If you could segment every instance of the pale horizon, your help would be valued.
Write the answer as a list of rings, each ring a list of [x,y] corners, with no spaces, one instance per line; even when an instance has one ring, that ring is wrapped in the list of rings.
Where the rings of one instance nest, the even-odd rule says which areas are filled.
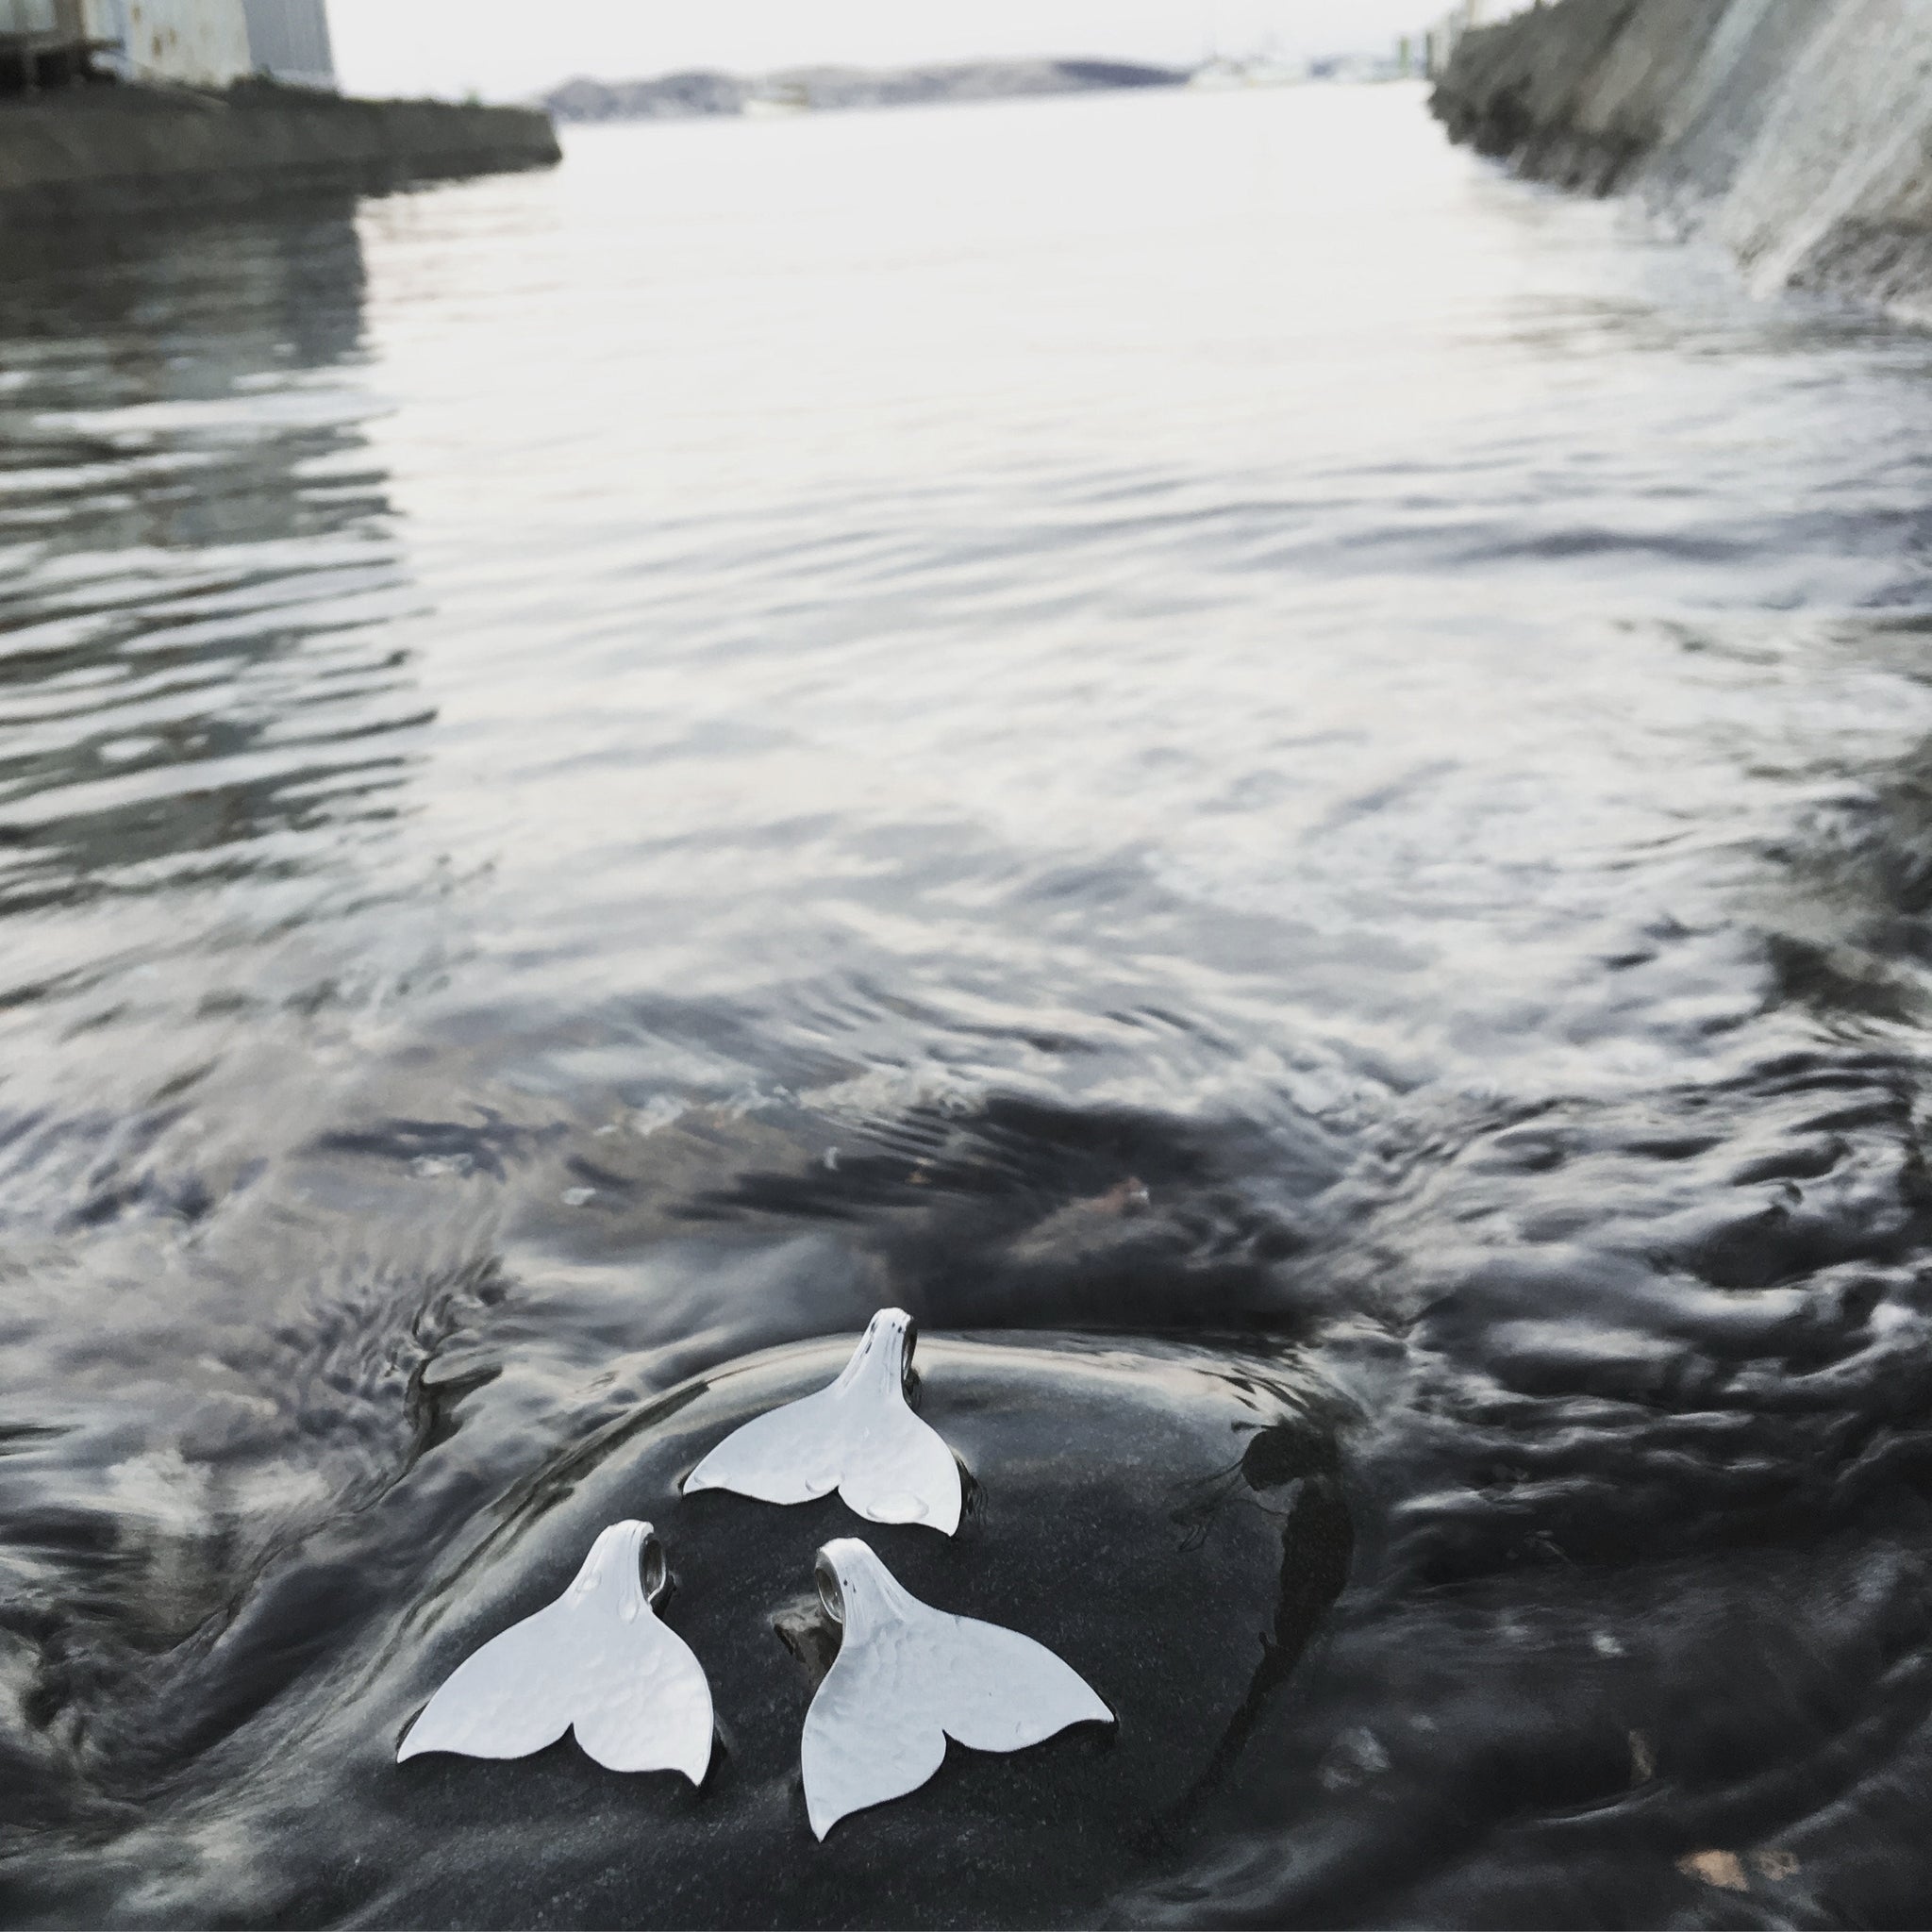
[[[627,81],[698,67],[750,74],[821,62],[872,67],[997,58],[1092,58],[1190,67],[1214,53],[1312,58],[1388,48],[1404,33],[1419,33],[1446,10],[1444,0],[991,0],[974,7],[904,0],[715,0],[702,9],[667,8],[643,0],[558,0],[543,13],[544,35],[532,38],[526,8],[491,0],[329,0],[340,79],[351,93],[529,98],[575,76]]]

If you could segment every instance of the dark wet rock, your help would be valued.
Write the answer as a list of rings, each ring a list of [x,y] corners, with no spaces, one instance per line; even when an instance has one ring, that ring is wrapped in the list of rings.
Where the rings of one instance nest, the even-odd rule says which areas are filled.
[[[1454,1102],[1424,1092],[1339,1173],[1330,1137],[996,1100],[980,1108],[815,1117],[787,1102],[569,1121],[526,1099],[465,1122],[394,1092],[303,1155],[304,1184],[425,1232],[421,1264],[306,1295],[251,1361],[280,1410],[199,1409],[182,1457],[135,1460],[116,1481],[164,1482],[218,1537],[54,1507],[42,1458],[75,1444],[24,1436],[8,1459],[0,1522],[40,1566],[8,1627],[22,1719],[0,1746],[72,1797],[10,1814],[34,1834],[7,1874],[34,1922],[552,1920],[846,1923],[828,1870],[871,1916],[1017,1920],[1333,1923],[1657,1922],[1720,1895],[1678,1861],[1730,1848],[1765,1911],[1842,1897],[1900,1919],[1924,1896],[1907,1861],[1871,1861],[1857,1804],[1896,1805],[1932,1759],[1924,1638],[1932,1553],[1932,1325],[1922,1069],[1894,1044],[1832,1043],[1759,1042],[1695,1079],[1621,1093]],[[858,1528],[922,1596],[1040,1636],[1123,1708],[1119,1740],[1074,1732],[1011,1760],[958,1759],[927,1791],[848,1826],[886,1848],[871,1868],[812,1862],[796,1778],[797,1728],[830,1644],[811,1601],[810,1552]],[[597,1526],[629,1513],[659,1524],[680,1585],[667,1613],[713,1672],[724,1753],[703,1793],[643,1778],[611,1792],[568,1745],[523,1766],[417,1763],[404,1787],[384,1754],[460,1655],[561,1588]],[[983,1485],[960,1542],[858,1524],[836,1505],[772,1511],[729,1496],[676,1497],[676,1476],[754,1405],[721,1360],[802,1334],[855,1327],[889,1299],[941,1334],[1016,1327],[997,1359],[1040,1366],[1053,1399],[956,1401],[943,1341],[923,1343],[926,1407]],[[264,1532],[225,1497],[232,1443],[308,1440],[353,1416],[363,1458],[327,1508]],[[1840,826],[1802,871],[1806,895],[1872,895],[1917,821]],[[1208,1685],[1170,1761],[1146,1758],[1114,1657]],[[1052,1331],[1102,1317],[1113,1303],[1200,1322],[1198,1346],[1068,1340]],[[497,1188],[499,1258],[448,1267],[435,1217]],[[201,1240],[242,1295],[269,1256],[253,1193]],[[771,1401],[830,1378],[845,1342],[764,1358]],[[1124,1367],[1091,1427],[1066,1396],[1116,1352]],[[1324,1426],[1306,1373],[1350,1396],[1347,1430]],[[696,1861],[701,1876],[660,1900],[667,1869],[631,1840]],[[1209,1647],[1186,1641],[1203,1591]],[[1767,959],[1762,998],[1795,999]]]
[[[399,1611],[381,1603],[395,1578],[333,1562],[327,1538],[263,1578],[193,1677],[188,1701],[234,1730],[200,1767],[224,1794],[213,1811],[162,1802],[141,1833],[60,1862],[68,1878],[29,1902],[37,1920],[450,1924],[852,1924],[1091,1923],[1122,1883],[1158,1876],[1294,1671],[1346,1576],[1352,1539],[1330,1422],[1291,1361],[1200,1347],[1037,1336],[1021,1341],[922,1339],[919,1404],[971,1473],[968,1515],[958,1537],[859,1522],[835,1499],[786,1510],[718,1491],[681,1497],[680,1479],[732,1426],[828,1381],[849,1353],[846,1340],[783,1349],[690,1383],[617,1420],[467,1522]],[[825,1540],[857,1532],[923,1600],[1024,1630],[1067,1658],[1120,1713],[1118,1733],[1082,1726],[1010,1758],[950,1749],[941,1774],[911,1797],[845,1820],[821,1847],[808,1831],[797,1769],[801,1721],[836,1641],[811,1606],[812,1556]],[[702,1790],[672,1774],[626,1777],[601,1771],[568,1741],[517,1764],[433,1757],[395,1765],[396,1742],[435,1688],[478,1643],[557,1595],[604,1525],[629,1515],[653,1521],[668,1547],[674,1589],[663,1613],[706,1666],[719,1719],[719,1749]]]

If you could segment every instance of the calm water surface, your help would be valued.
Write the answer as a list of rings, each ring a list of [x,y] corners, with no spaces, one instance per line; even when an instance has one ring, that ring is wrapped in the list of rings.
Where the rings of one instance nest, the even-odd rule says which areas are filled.
[[[1120,98],[780,122],[586,130],[560,171],[210,227],[9,240],[0,296],[0,1740],[15,1919],[256,1924],[381,1916],[373,1875],[317,1890],[267,1802],[360,1642],[521,1483],[651,1394],[749,1350],[856,1326],[889,1299],[934,1329],[1170,1333],[1288,1352],[1332,1394],[1356,1552],[1349,1586],[1188,1823],[1073,1917],[1314,1923],[1845,1923],[1932,1912],[1932,1195],[1923,1160],[1932,992],[1932,344],[1822,309],[1747,301],[1719,266],[1448,151],[1410,89]]]

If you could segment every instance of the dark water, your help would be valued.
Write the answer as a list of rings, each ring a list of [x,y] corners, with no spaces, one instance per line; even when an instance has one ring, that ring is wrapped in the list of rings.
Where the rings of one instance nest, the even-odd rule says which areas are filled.
[[[1445,151],[1412,92],[1391,90],[1094,102],[585,135],[560,172],[225,226],[8,239],[0,292],[0,1807],[15,1922],[396,1923],[407,1849],[373,1850],[331,1796],[353,1700],[459,1553],[654,1396],[751,1350],[849,1329],[892,1300],[936,1333],[1073,1331],[1274,1366],[1330,1421],[1353,1558],[1332,1606],[1195,1646],[1242,1693],[1174,1805],[1078,1895],[1044,1873],[1025,1917],[1294,1924],[1914,1923],[1932,1908],[1932,1191],[1923,1159],[1932,998],[1932,345],[1816,308],[1749,303],[1716,267]],[[944,1885],[863,1891],[812,1905],[829,1922],[974,1916]],[[676,1903],[619,1887],[500,1916],[678,1921]],[[1283,1465],[1287,1591],[1314,1464]],[[1150,1669],[1192,1669],[1172,1628]]]

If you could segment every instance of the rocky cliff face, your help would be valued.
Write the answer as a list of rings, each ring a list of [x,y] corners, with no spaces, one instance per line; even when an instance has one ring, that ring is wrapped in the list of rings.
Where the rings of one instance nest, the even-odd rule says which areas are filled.
[[[1433,105],[1455,137],[1508,160],[1525,174],[1598,192],[1629,187],[1685,222],[1717,234],[1762,288],[1797,285],[1834,290],[1932,323],[1932,8],[1919,0],[1560,0],[1465,36],[1439,84]]]

